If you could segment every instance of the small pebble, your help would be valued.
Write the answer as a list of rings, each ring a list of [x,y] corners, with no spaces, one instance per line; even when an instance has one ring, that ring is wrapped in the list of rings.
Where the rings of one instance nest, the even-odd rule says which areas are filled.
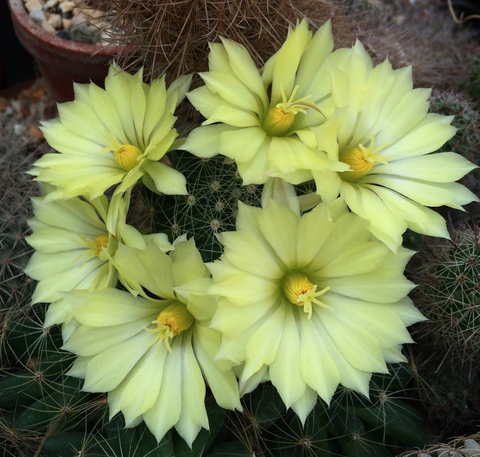
[[[61,15],[56,14],[52,14],[48,19],[48,23],[55,29],[58,29],[62,27],[62,19]]]
[[[86,8],[82,10],[82,14],[90,19],[96,19],[100,18],[104,14],[102,11],[91,9]]]
[[[38,0],[28,0],[25,4],[25,6],[26,10],[30,13],[35,10],[42,10],[42,3]]]
[[[53,8],[59,3],[59,0],[48,0],[45,4],[44,9],[48,9]]]
[[[56,34],[56,30],[47,20],[43,20],[41,24],[42,28],[49,33],[54,35]]]
[[[70,19],[63,18],[62,21],[63,29],[71,29],[73,25],[73,21]],[[71,38],[69,34],[69,39]]]
[[[75,7],[75,3],[72,1],[65,1],[60,4],[60,8],[62,12],[64,14],[72,11]]]
[[[40,24],[44,21],[46,21],[46,18],[44,12],[40,9],[32,9],[29,14],[31,19],[35,22]]]

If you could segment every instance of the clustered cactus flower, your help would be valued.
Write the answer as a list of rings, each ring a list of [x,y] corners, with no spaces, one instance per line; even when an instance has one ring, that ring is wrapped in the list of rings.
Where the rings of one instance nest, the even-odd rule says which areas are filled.
[[[167,89],[163,78],[144,85],[141,72],[133,76],[111,66],[104,91],[93,84],[76,86],[76,101],[59,106],[60,118],[43,125],[46,140],[57,152],[38,159],[31,173],[45,185],[46,196],[36,201],[30,244],[37,250],[25,271],[39,281],[33,302],[50,302],[46,325],[64,323],[64,349],[77,357],[68,374],[85,380],[84,391],[107,393],[111,417],[122,411],[128,428],[144,422],[159,442],[173,426],[191,448],[202,428],[210,428],[205,403],[207,385],[222,408],[242,410],[241,397],[270,379],[286,408],[293,408],[303,424],[320,397],[327,405],[340,384],[367,397],[372,373],[388,373],[387,363],[405,362],[401,346],[412,341],[406,327],[425,318],[407,296],[413,286],[402,273],[413,252],[400,246],[405,229],[448,238],[443,218],[428,207],[446,205],[457,209],[478,198],[456,181],[476,166],[453,152],[433,153],[455,134],[451,117],[428,114],[428,89],[412,89],[411,68],[393,70],[388,61],[375,67],[361,43],[333,52],[333,38],[329,21],[313,35],[304,19],[292,30],[280,50],[259,71],[245,47],[226,39],[211,45],[209,71],[200,75],[205,84],[186,95],[206,120],[184,140],[177,141],[174,110],[185,95],[191,78],[182,76]],[[186,150],[206,161],[218,154],[235,163],[244,185],[264,185],[260,208],[239,203],[234,231],[218,230],[224,253],[206,264],[189,233],[168,240],[164,233],[142,233],[127,219],[133,195],[141,182],[152,192],[189,198],[186,177],[160,160],[173,149]],[[313,183],[316,192],[300,202],[294,186]]]

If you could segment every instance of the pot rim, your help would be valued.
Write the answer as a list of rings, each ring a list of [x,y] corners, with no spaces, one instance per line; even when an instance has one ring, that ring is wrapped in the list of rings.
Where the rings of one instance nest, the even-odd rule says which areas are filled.
[[[23,0],[8,0],[9,8],[12,16],[25,32],[51,47],[69,51],[79,54],[88,55],[114,56],[122,53],[130,47],[126,45],[110,45],[106,46],[81,43],[68,40],[50,34],[41,27],[32,21],[25,8]]]

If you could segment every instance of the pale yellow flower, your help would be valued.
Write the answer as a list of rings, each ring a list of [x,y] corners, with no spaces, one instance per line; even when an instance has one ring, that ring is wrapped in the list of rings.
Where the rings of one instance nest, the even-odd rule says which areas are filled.
[[[330,76],[325,61],[333,49],[333,38],[329,21],[314,35],[308,29],[307,21],[303,20],[290,34],[280,50],[267,61],[263,70],[259,71],[245,48],[230,40],[222,39],[222,43],[210,44],[209,72],[199,73],[206,85],[190,92],[187,97],[206,119],[202,126],[192,131],[182,148],[200,157],[210,157],[220,154],[235,160],[244,184],[264,184],[272,173],[291,183],[296,184],[312,179],[311,170],[333,169],[339,171],[348,170],[348,164],[329,161],[324,152],[311,147],[315,139],[310,127],[321,125],[333,111],[330,95]]]
[[[271,199],[265,209],[255,208],[240,204],[236,232],[225,232],[219,237],[225,249],[221,259],[208,266],[213,275],[214,284],[209,291],[220,296],[217,310],[212,320],[212,327],[222,332],[223,338],[217,358],[224,359],[243,367],[240,378],[241,393],[249,392],[265,379],[269,379],[277,389],[287,408],[292,407],[304,422],[319,397],[328,404],[339,384],[368,396],[371,372],[388,373],[386,362],[406,361],[401,352],[402,344],[413,342],[405,327],[424,318],[407,296],[414,285],[403,276],[404,266],[413,253],[401,247],[396,255],[370,233],[364,220],[348,211],[340,200],[329,208],[323,203],[301,217]]]
[[[117,238],[108,232],[106,223],[109,212],[109,205],[107,197],[103,196],[88,202],[76,198],[64,201],[46,201],[45,197],[32,199],[34,217],[28,221],[33,233],[26,240],[35,250],[25,270],[26,274],[38,282],[32,297],[32,303],[50,303],[44,323],[45,327],[64,323],[64,335],[66,339],[75,326],[69,313],[70,307],[61,296],[62,292],[78,289],[103,288],[116,285],[118,272],[110,260],[115,253],[119,240],[132,246],[143,247],[153,239],[165,252],[172,248],[165,234],[143,235],[122,220],[118,222],[119,227]],[[115,212],[125,213],[124,209],[120,210],[116,207]]]
[[[204,295],[212,279],[192,240],[175,243],[175,249],[168,257],[152,242],[143,251],[120,244],[115,256],[115,263],[129,288],[137,295],[111,288],[91,292],[77,291],[64,294],[65,299],[71,304],[73,317],[79,322],[80,326],[63,348],[79,356],[69,374],[85,379],[84,390],[91,392],[107,392],[111,418],[122,410],[127,427],[133,427],[143,420],[159,442],[173,426],[190,446],[202,428],[210,428],[204,402],[207,382],[218,404],[227,409],[241,409],[237,382],[230,363],[216,360],[215,356],[221,340],[221,333],[207,327],[216,307],[216,298]]]
[[[91,200],[100,196],[110,187],[118,185],[116,192],[123,193],[140,180],[153,191],[168,194],[187,194],[184,175],[158,161],[171,149],[178,132],[173,127],[176,119],[173,114],[177,105],[182,99],[190,83],[190,77],[183,77],[176,81],[167,89],[164,78],[156,80],[150,86],[142,82],[142,70],[133,76],[112,65],[105,81],[105,90],[94,84],[75,84],[75,101],[58,105],[59,118],[43,123],[42,130],[48,143],[61,154],[46,154],[34,164],[34,168],[30,173],[36,176],[36,180],[54,185],[58,188],[47,196],[48,200],[73,198],[81,195]]]
[[[422,234],[449,238],[444,219],[429,207],[447,206],[458,209],[478,198],[464,186],[455,182],[477,166],[454,152],[433,153],[454,136],[456,130],[451,124],[453,117],[428,113],[430,89],[413,89],[411,66],[394,71],[388,60],[374,67],[370,56],[358,41],[352,49],[339,49],[327,59],[332,81],[332,96],[336,106],[336,113],[326,123],[313,129],[316,137],[316,146],[327,152],[331,160],[338,160],[350,166],[351,171],[341,172],[312,170],[318,193],[324,201],[331,202],[340,195],[352,211],[369,221],[372,233],[395,251],[402,242],[402,235],[407,228]]]

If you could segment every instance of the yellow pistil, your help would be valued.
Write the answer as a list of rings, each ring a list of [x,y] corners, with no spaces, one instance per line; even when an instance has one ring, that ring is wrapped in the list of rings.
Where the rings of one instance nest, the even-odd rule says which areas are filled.
[[[308,319],[311,319],[312,313],[312,302],[327,309],[334,309],[331,307],[316,299],[331,289],[328,286],[317,293],[317,285],[312,283],[307,276],[299,272],[294,271],[287,274],[282,281],[282,288],[288,300],[293,304],[297,306],[304,306],[304,312],[308,314]]]
[[[298,84],[293,90],[288,100],[282,87],[282,97],[283,101],[269,110],[263,124],[264,129],[270,136],[284,136],[288,134],[294,122],[296,114],[301,113],[306,114],[306,110],[302,107],[313,109],[321,114],[320,109],[314,104],[307,101],[311,96],[304,97],[295,101],[294,99],[299,87]]]
[[[92,240],[96,247],[95,254],[98,257],[102,251],[102,248],[107,246],[109,242],[109,236],[107,235],[101,235]]]
[[[168,351],[172,352],[169,340],[186,330],[194,323],[194,318],[183,303],[176,301],[160,312],[156,319],[151,323],[157,325],[155,329],[145,328],[146,331],[157,334],[150,346],[158,342],[164,342]]]
[[[98,236],[93,240],[81,234],[78,234],[79,240],[77,242],[82,245],[87,249],[74,259],[74,263],[78,260],[83,257],[83,262],[79,266],[79,268],[83,267],[87,262],[95,256],[99,257],[102,252],[103,248],[108,246],[110,239],[108,234]]]
[[[124,144],[114,152],[115,157],[116,161],[121,167],[127,171],[130,171],[138,165],[138,157],[142,154],[140,150],[136,147],[132,145],[128,144]]]
[[[270,109],[267,116],[263,126],[266,132],[273,136],[283,136],[291,127],[295,119],[295,114],[292,112],[285,112],[282,107],[275,107]]]
[[[368,148],[361,144],[356,148],[351,149],[340,156],[340,160],[350,166],[351,171],[340,173],[342,179],[349,182],[353,182],[369,173],[376,161],[385,165],[393,158],[386,156],[381,156],[376,154],[389,145],[387,143],[375,149],[375,142],[374,137],[372,134]]]

